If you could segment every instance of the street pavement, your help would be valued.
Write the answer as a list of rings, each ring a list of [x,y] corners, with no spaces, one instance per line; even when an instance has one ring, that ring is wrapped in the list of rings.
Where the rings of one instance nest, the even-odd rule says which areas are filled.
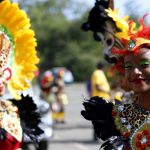
[[[100,145],[100,141],[96,141],[96,143],[93,139],[93,131],[91,123],[83,118],[80,113],[83,108],[82,103],[83,99],[82,95],[85,95],[83,96],[87,97],[87,95],[84,84],[69,84],[71,85],[66,85],[65,90],[66,95],[67,93],[69,103],[66,106],[66,123],[64,124],[58,124],[54,125],[54,134],[50,142],[50,150],[99,150]]]

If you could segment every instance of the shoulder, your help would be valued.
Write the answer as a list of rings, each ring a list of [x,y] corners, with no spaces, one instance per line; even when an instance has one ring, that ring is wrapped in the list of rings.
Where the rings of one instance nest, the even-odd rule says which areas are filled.
[[[103,74],[103,71],[102,71],[98,69],[93,72],[93,76],[98,76]]]

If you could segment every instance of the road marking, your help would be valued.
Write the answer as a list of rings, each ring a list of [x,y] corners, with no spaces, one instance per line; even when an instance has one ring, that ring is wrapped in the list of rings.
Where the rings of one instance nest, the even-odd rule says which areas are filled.
[[[89,150],[89,148],[88,148],[83,145],[78,143],[74,143],[73,145],[78,149],[83,150]]]

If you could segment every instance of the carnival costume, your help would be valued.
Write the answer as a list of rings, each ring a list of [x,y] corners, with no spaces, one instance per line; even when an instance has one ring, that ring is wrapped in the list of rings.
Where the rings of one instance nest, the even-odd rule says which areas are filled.
[[[116,105],[102,98],[98,97],[93,97],[89,100],[85,100],[83,103],[85,109],[81,113],[84,118],[92,121],[94,127],[98,137],[105,141],[102,145],[101,148],[105,150],[150,150],[150,110],[145,110],[139,105],[134,102],[130,104],[124,104]],[[109,17],[111,17],[115,23],[119,31],[114,33],[115,36],[120,42],[121,47],[117,47],[113,46],[112,52],[116,57],[117,62],[111,70],[116,70],[122,73],[124,73],[126,65],[124,69],[123,60],[124,56],[130,53],[136,55],[142,47],[143,45],[150,46],[150,27],[144,24],[144,20],[145,16],[139,20],[140,25],[137,29],[135,22],[131,20],[127,19],[128,17],[123,18],[119,17],[118,12],[108,9],[104,11],[107,12]],[[146,63],[149,65],[149,62]]]
[[[1,0],[0,3],[0,86],[6,82],[8,89],[14,99],[5,100],[1,96],[0,105],[0,149],[5,150],[15,150],[21,147],[21,144],[23,140],[23,135],[25,134],[31,138],[36,143],[38,135],[42,134],[43,132],[38,126],[40,121],[40,117],[36,110],[36,106],[33,102],[32,98],[28,96],[24,96],[20,93],[30,87],[30,81],[34,78],[34,73],[37,69],[36,65],[39,61],[36,55],[36,40],[34,36],[34,32],[30,27],[30,21],[25,12],[19,8],[17,3],[13,3],[8,0]]]

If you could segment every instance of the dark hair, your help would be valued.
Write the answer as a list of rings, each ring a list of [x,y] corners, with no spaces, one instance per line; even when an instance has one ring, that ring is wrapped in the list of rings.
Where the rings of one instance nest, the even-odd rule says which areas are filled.
[[[104,63],[100,62],[97,63],[97,68],[99,69],[103,69],[104,67]]]

